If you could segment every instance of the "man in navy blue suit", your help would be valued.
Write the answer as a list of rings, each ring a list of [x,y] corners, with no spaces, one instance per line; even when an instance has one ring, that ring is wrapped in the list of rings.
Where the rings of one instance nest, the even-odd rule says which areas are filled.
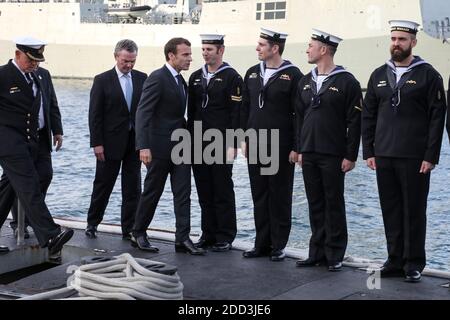
[[[136,147],[140,152],[140,159],[147,167],[147,174],[145,179],[144,188],[138,207],[133,232],[133,245],[148,252],[158,252],[157,248],[151,245],[148,241],[146,231],[152,220],[168,176],[170,174],[171,184],[174,200],[174,207],[176,221],[175,250],[179,252],[186,252],[193,255],[202,255],[206,252],[200,248],[196,248],[189,237],[190,229],[191,164],[175,164],[171,156],[172,150],[176,143],[171,140],[172,133],[178,129],[186,129],[186,121],[185,117],[187,97],[187,85],[180,72],[189,69],[192,59],[191,44],[188,40],[181,38],[174,38],[167,43],[164,50],[167,63],[161,68],[153,72],[145,82],[141,98],[136,115]]]

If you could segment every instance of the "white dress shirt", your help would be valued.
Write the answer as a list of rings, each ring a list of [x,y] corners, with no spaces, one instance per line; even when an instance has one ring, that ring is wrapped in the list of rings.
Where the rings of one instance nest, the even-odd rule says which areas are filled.
[[[44,128],[45,124],[45,120],[43,106],[42,92],[40,92],[41,98],[39,114],[39,129],[40,129]],[[13,58],[12,62],[21,73],[25,79],[25,80],[28,84],[28,81],[26,77],[24,72],[21,70]],[[33,95],[36,96],[38,89],[36,82],[38,80],[34,79],[33,80]]]
[[[115,68],[121,87],[125,99],[126,101],[126,83],[127,79],[126,78],[127,76],[118,69],[117,65],[116,64]],[[131,70],[128,74],[130,78],[131,82],[131,87],[132,85],[132,73]]]

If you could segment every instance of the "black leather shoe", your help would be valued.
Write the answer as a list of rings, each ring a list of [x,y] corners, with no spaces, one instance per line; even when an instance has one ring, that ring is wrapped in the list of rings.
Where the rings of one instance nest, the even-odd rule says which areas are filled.
[[[63,245],[66,243],[71,239],[74,233],[75,232],[71,229],[66,229],[58,234],[58,235],[48,240],[47,246],[49,251],[49,255],[53,255],[62,250]]]
[[[24,239],[29,239],[30,237],[29,231],[28,231],[27,227],[25,227],[24,232]],[[13,228],[14,232],[14,237],[17,238],[18,236],[18,232],[17,228]]]
[[[252,258],[265,257],[270,255],[270,250],[266,250],[257,248],[254,248],[243,252],[243,257],[246,258]]]
[[[323,265],[326,263],[325,259],[317,260],[315,259],[309,258],[305,260],[297,260],[296,263],[296,267],[315,267]]]
[[[220,242],[222,243],[217,243],[212,246],[212,248],[211,248],[213,252],[224,252],[228,251],[232,249],[232,245],[230,243],[226,242]]]
[[[88,238],[93,239],[97,237],[97,228],[96,226],[88,225],[85,231],[85,234]]]
[[[199,248],[206,249],[214,245],[214,242],[208,241],[202,238],[201,238],[193,245],[197,248]]]
[[[0,246],[0,254],[5,254],[9,252],[10,251],[8,247],[4,246]]]
[[[122,240],[127,241],[131,241],[132,239],[131,233],[125,233],[127,234],[122,234]]]
[[[192,255],[203,255],[207,252],[201,248],[196,248],[191,239],[189,239],[182,242],[176,242],[175,245],[175,251],[177,252],[188,253]]]
[[[328,266],[328,271],[333,272],[337,272],[341,271],[343,266],[342,263],[343,262],[337,262],[333,263],[330,263]]]
[[[397,277],[402,277],[405,275],[403,269],[393,265],[392,263],[388,262],[387,262],[379,269],[380,275],[382,278]]]
[[[407,272],[406,271],[405,278],[405,282],[416,283],[421,281],[421,274],[419,271],[415,270],[411,270]]]
[[[143,251],[154,253],[158,253],[159,251],[159,249],[158,248],[151,245],[147,238],[147,236],[140,236],[138,237],[132,237],[131,240],[131,245],[134,247],[139,249]]]
[[[278,249],[276,250],[272,250],[271,254],[270,255],[270,260],[275,262],[279,262],[284,260],[286,256],[286,255],[283,249]]]

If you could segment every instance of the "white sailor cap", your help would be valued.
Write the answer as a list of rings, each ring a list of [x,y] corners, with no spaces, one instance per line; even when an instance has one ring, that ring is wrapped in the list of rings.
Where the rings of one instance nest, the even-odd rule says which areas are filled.
[[[215,34],[201,34],[200,37],[202,41],[202,44],[208,44],[219,45],[223,45],[224,43],[224,39],[225,35]]]
[[[17,49],[21,51],[27,55],[31,60],[34,60],[40,62],[45,61],[45,59],[43,55],[45,45],[47,45],[47,43],[29,36],[25,36],[23,37],[18,37],[13,40],[16,45]]]
[[[420,24],[417,23],[412,21],[404,20],[390,20],[389,23],[391,27],[391,32],[396,31],[401,31],[413,34],[417,34]]]
[[[319,41],[326,44],[337,48],[339,44],[343,39],[333,35],[326,32],[321,31],[317,29],[311,29],[313,30],[311,39]]]
[[[261,32],[260,37],[264,39],[278,43],[285,43],[287,38],[288,34],[283,33],[270,30],[265,28],[261,28]]]

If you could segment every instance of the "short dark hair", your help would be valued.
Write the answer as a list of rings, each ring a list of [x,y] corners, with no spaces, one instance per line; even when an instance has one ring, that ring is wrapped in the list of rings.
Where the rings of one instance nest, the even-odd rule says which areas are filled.
[[[169,61],[170,60],[169,55],[169,53],[177,54],[177,46],[180,45],[184,44],[188,46],[189,47],[191,47],[191,43],[187,39],[183,38],[172,38],[172,39],[168,41],[164,48],[164,52],[166,60],[167,61]]]
[[[330,45],[326,45],[327,49],[329,52],[332,58],[333,57],[334,57],[337,51],[337,47],[335,47]]]
[[[285,48],[285,43],[280,43],[269,40],[268,41],[269,45],[271,48],[275,45],[277,45],[279,48],[279,52],[280,56],[283,55]]]
[[[129,39],[124,39],[122,40],[121,40],[117,43],[114,51],[114,55],[117,56],[120,51],[125,50],[128,52],[133,53],[135,52],[136,53],[138,52],[138,48],[136,43],[133,41]]]

